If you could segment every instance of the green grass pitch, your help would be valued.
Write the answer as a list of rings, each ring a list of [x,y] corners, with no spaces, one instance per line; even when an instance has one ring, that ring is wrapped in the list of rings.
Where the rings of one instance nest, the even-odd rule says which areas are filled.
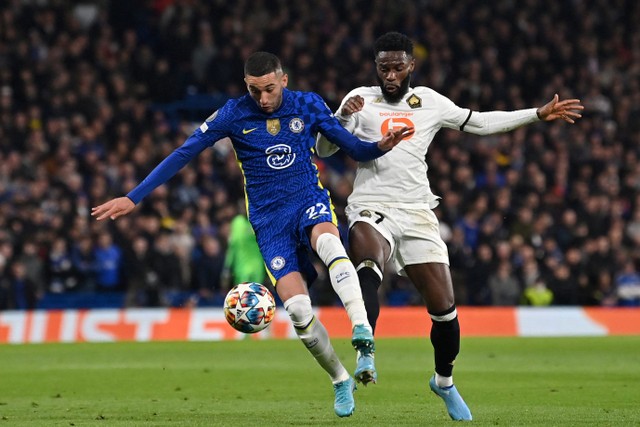
[[[0,426],[310,426],[331,425],[384,426],[447,426],[452,424],[440,399],[427,390],[427,381],[433,367],[431,346],[427,339],[380,339],[377,343],[378,384],[367,387],[360,386],[356,393],[356,410],[352,418],[340,419],[333,414],[333,393],[330,380],[297,340],[282,340],[221,342],[6,345],[0,346]],[[464,338],[455,373],[456,383],[474,415],[473,426],[640,426],[640,337],[603,337],[599,338]],[[355,367],[354,353],[347,340],[334,340],[335,348],[349,370]]]

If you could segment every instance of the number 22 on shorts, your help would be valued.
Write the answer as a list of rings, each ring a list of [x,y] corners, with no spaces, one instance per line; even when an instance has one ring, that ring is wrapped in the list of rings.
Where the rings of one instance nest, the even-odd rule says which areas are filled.
[[[318,218],[318,217],[330,214],[330,212],[326,205],[322,203],[316,203],[315,205],[308,208],[305,211],[308,216],[309,219],[313,220]]]

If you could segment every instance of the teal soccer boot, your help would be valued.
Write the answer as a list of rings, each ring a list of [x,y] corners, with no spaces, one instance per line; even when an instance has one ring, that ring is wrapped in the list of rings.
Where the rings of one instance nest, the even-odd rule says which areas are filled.
[[[437,385],[435,381],[435,374],[429,381],[430,388],[433,392],[444,400],[448,413],[453,420],[462,421],[471,421],[472,417],[471,412],[454,385],[442,388]]]
[[[355,391],[356,387],[355,381],[351,378],[333,385],[335,396],[334,409],[336,414],[340,417],[347,417],[353,414],[355,407],[355,403],[353,393]]]
[[[356,380],[366,386],[368,383],[377,383],[377,373],[375,367],[374,357],[375,349],[374,339],[372,333],[363,325],[356,325],[353,330],[352,343],[353,347],[357,350],[357,363],[354,375]]]

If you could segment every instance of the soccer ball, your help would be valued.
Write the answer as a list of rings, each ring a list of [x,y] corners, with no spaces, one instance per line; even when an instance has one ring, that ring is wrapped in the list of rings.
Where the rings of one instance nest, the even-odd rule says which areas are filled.
[[[225,317],[229,324],[237,330],[247,334],[259,332],[267,327],[272,321],[275,315],[275,301],[273,295],[266,287],[259,283],[245,282],[235,286],[230,290],[225,298],[224,305],[224,311]]]

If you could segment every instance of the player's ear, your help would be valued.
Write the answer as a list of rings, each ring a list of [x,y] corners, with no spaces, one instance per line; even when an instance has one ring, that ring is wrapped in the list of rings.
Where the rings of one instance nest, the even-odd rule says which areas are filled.
[[[288,74],[284,73],[281,80],[282,84],[283,87],[287,87],[288,81]]]
[[[412,58],[410,61],[409,67],[409,71],[410,73],[414,71],[415,65],[415,58]]]

